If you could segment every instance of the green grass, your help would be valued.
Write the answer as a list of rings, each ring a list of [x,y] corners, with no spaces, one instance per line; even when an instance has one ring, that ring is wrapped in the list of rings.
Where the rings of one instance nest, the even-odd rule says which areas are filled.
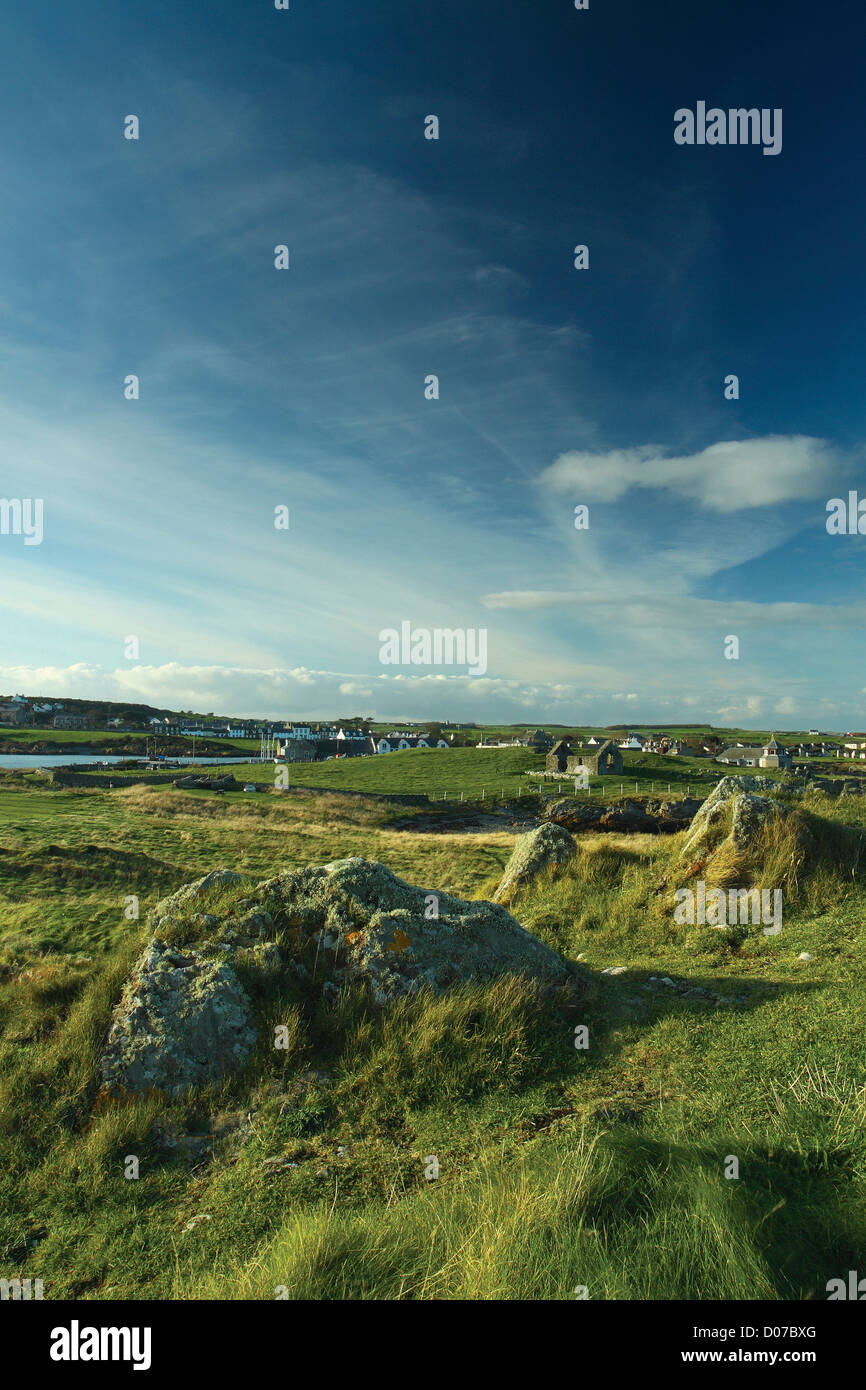
[[[211,776],[230,773],[240,781],[252,780],[261,785],[273,786],[278,771],[287,774],[290,787],[310,787],[372,793],[425,794],[436,800],[453,796],[479,797],[483,791],[489,796],[512,798],[533,792],[531,781],[522,774],[529,768],[544,768],[544,757],[524,749],[487,750],[451,748],[447,749],[414,749],[373,756],[335,759],[312,763],[299,762],[276,765],[257,761],[198,769],[203,774]],[[183,769],[178,776],[197,769]]]
[[[230,772],[240,783],[249,780],[263,787],[273,787],[277,776],[288,777],[288,787],[309,787],[371,793],[425,795],[432,801],[460,799],[510,800],[539,792],[547,796],[574,794],[573,778],[555,782],[527,775],[545,771],[545,756],[523,748],[473,748],[414,749],[373,756],[278,764],[258,761],[199,769],[208,777]],[[624,772],[590,779],[593,793],[607,796],[634,793],[641,795],[704,794],[728,771],[740,772],[706,760],[627,752],[623,754]],[[124,780],[123,771],[111,772],[120,781]],[[125,778],[133,781],[136,774],[128,773]]]
[[[509,905],[520,922],[591,973],[587,995],[546,994],[513,978],[409,999],[380,1012],[347,990],[332,1004],[296,980],[245,979],[264,1027],[289,1022],[291,1046],[284,1054],[263,1047],[240,1076],[186,1101],[149,1097],[124,1105],[97,1106],[99,1054],[114,1004],[146,934],[145,909],[177,884],[222,864],[258,875],[353,854],[378,858],[412,881],[485,897],[497,881],[514,837],[506,830],[419,830],[412,810],[361,797],[184,794],[170,787],[56,791],[20,782],[0,792],[0,1274],[44,1279],[46,1298],[243,1298],[390,1299],[571,1299],[582,1285],[592,1299],[821,1299],[828,1279],[860,1267],[866,1235],[866,986],[862,966],[866,900],[859,874],[863,821],[859,800],[810,796],[803,811],[812,832],[809,860],[788,881],[782,934],[770,939],[754,928],[744,939],[672,923],[672,888],[680,837],[585,835],[569,867],[520,892]],[[454,749],[314,766],[314,774],[398,776],[471,776]],[[753,881],[783,873],[780,841],[740,868]],[[684,979],[732,1002],[723,1004],[648,986],[651,975]],[[525,751],[501,750],[499,773],[519,779]],[[167,1145],[166,1134],[205,1136],[192,1152]],[[141,898],[141,918],[127,921],[122,906],[130,893]],[[589,1027],[589,1049],[573,1047],[578,1023]],[[139,1158],[139,1180],[123,1178],[129,1154]],[[739,1178],[725,1178],[731,1155],[739,1161]],[[440,1177],[426,1179],[434,1155]]]

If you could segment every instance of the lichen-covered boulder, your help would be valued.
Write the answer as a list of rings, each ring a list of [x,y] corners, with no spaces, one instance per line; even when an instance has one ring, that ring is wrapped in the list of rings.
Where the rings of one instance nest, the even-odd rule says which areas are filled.
[[[353,858],[321,866],[286,871],[256,884],[246,877],[223,869],[194,882],[158,903],[149,920],[155,933],[129,981],[114,1015],[102,1060],[103,1096],[159,1090],[175,1095],[216,1081],[246,1064],[258,1037],[253,1008],[237,974],[249,971],[268,984],[281,981],[330,1003],[345,987],[366,986],[381,1005],[426,986],[437,991],[455,983],[491,979],[510,972],[555,985],[584,983],[583,976],[524,928],[500,904],[462,900],[442,891],[411,886],[376,861]]]
[[[688,797],[673,799],[626,797],[607,802],[602,798],[574,798],[559,799],[549,807],[546,813],[547,820],[575,833],[583,831],[606,831],[624,833],[672,833],[686,829],[702,803],[700,798]]]
[[[788,814],[787,810],[767,798],[747,793],[741,793],[732,798],[731,809],[731,838],[736,846],[747,847],[753,844],[764,825],[769,821],[779,819]]]
[[[783,805],[755,793],[779,789],[779,783],[765,777],[728,775],[722,778],[704,802],[695,816],[682,848],[682,856],[691,858],[708,855],[718,849],[722,843],[729,840],[739,849],[748,848],[768,820],[790,814]]]
[[[152,939],[138,963],[114,1015],[102,1061],[103,1088],[112,1094],[158,1090],[177,1096],[189,1088],[215,1082],[247,1061],[257,1038],[250,1003],[231,966],[222,958],[213,958],[199,951],[174,951],[158,939]]]
[[[204,913],[208,905],[201,900],[219,896],[221,892],[236,885],[253,884],[252,878],[227,869],[220,869],[184,886],[166,898],[159,901],[150,916],[150,924],[155,935],[159,935],[176,921],[181,919],[191,911]]]
[[[859,795],[866,791],[866,782],[859,778],[829,778],[811,775],[806,786],[823,792],[827,795],[833,797],[844,795]]]
[[[500,902],[506,899],[514,889],[530,881],[551,864],[560,867],[568,862],[576,852],[576,844],[572,835],[561,826],[551,823],[545,823],[520,837],[506,866],[504,874],[494,894],[493,902]]]
[[[415,991],[423,983],[436,991],[456,982],[489,979],[511,972],[554,983],[566,983],[574,974],[558,954],[529,933],[499,904],[461,899],[438,890],[411,886],[378,862],[354,858],[286,873],[257,886],[273,918],[284,922],[297,941],[312,940],[317,945],[313,966],[338,985],[367,980],[378,1003]]]

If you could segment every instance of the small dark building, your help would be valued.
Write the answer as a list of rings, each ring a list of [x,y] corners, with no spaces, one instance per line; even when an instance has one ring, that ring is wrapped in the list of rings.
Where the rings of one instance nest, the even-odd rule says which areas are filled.
[[[537,751],[547,751],[553,748],[554,744],[553,738],[545,731],[541,729],[536,729],[525,741],[527,746]]]

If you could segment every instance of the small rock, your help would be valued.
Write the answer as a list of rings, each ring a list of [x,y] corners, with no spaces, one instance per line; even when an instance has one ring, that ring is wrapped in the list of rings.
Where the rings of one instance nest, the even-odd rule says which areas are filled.
[[[799,960],[807,962],[812,960],[813,958],[811,954],[804,951],[798,957]]]
[[[608,976],[618,976],[626,973],[628,967],[609,967],[601,970],[600,974]]]
[[[264,942],[254,946],[254,953],[257,960],[268,969],[275,970],[280,968],[282,964],[282,958],[278,947],[272,942]]]
[[[575,855],[577,846],[573,837],[565,828],[547,822],[522,836],[517,842],[493,897],[495,903],[501,902],[509,896],[512,890],[530,881],[548,867],[561,868]]]
[[[196,1226],[205,1221],[211,1221],[212,1217],[210,1214],[202,1213],[191,1218],[183,1229],[184,1229],[184,1233],[189,1232],[196,1228]]]

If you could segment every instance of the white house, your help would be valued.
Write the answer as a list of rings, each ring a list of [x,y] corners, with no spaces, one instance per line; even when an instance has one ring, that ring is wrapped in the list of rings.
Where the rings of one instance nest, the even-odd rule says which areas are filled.
[[[744,745],[739,743],[730,746],[717,755],[716,761],[739,766],[758,766],[761,758],[764,754],[763,747]]]
[[[394,751],[398,751],[410,748],[410,744],[406,738],[394,735],[390,735],[390,740],[384,737],[380,738],[376,744],[376,750],[377,754],[382,754]]]
[[[788,750],[776,741],[774,734],[768,744],[763,746],[762,755],[759,761],[759,766],[765,768],[790,768],[792,764],[792,759]]]
[[[411,735],[392,734],[374,741],[377,754],[403,750],[415,747],[432,747],[432,743],[423,738],[417,738]],[[440,738],[434,745],[438,748],[448,748],[449,746],[446,740]]]

